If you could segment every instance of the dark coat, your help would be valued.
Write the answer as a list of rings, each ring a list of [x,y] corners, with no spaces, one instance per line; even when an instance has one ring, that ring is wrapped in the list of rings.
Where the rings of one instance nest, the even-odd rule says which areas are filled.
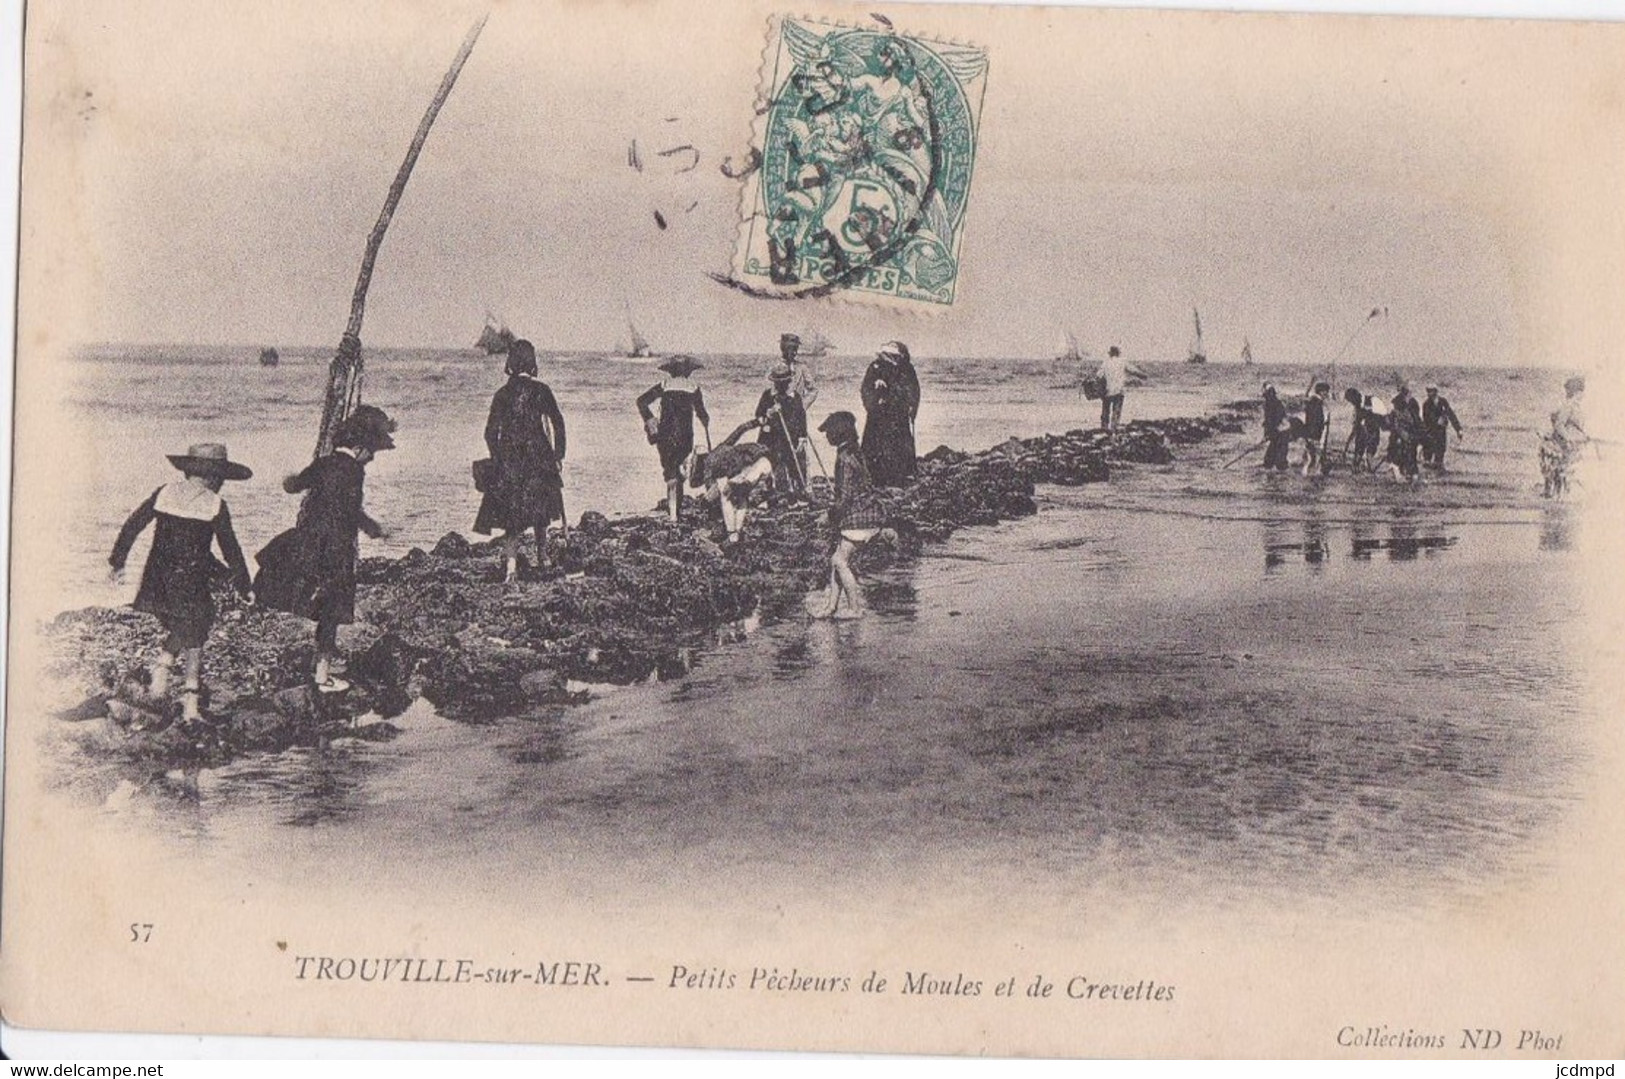
[[[799,491],[805,484],[805,462],[799,447],[807,435],[807,419],[804,401],[793,389],[781,394],[773,387],[761,394],[754,415],[762,422],[756,441],[768,451],[774,467],[774,483],[780,490]]]
[[[867,415],[861,445],[870,476],[877,485],[898,486],[914,475],[916,468],[916,451],[912,422],[917,414],[920,398],[918,377],[912,365],[878,357],[867,369],[861,388],[861,397]]]
[[[755,416],[763,421],[757,440],[759,444],[767,447],[776,464],[787,463],[793,456],[797,447],[807,436],[807,419],[805,407],[801,397],[793,391],[780,395],[773,388],[763,392],[756,407]],[[771,414],[775,404],[779,410],[777,415]]]
[[[148,524],[156,523],[153,542],[133,606],[136,610],[157,616],[171,634],[171,644],[181,648],[199,647],[204,643],[217,611],[211,593],[211,579],[226,578],[243,595],[249,591],[249,570],[233,530],[228,507],[216,493],[210,499],[187,491],[183,480],[155,490],[128,518],[118,536],[108,562],[115,569],[123,569],[134,542]],[[217,542],[227,562],[223,565],[214,558],[211,547]]]
[[[1277,395],[1269,394],[1263,397],[1263,429],[1266,436],[1274,436],[1282,432],[1288,421],[1288,411]]]
[[[534,378],[514,375],[493,397],[484,436],[492,461],[492,471],[473,528],[478,533],[489,534],[494,528],[513,533],[535,526],[543,529],[549,521],[562,518],[562,481],[560,469],[566,449],[565,422],[550,387]]]
[[[1459,436],[1462,431],[1462,427],[1448,400],[1440,394],[1422,402],[1422,419],[1424,430],[1430,434],[1444,435],[1448,427],[1453,426]]]
[[[637,398],[636,405],[645,422],[654,418],[653,406],[658,402],[660,407],[658,427],[653,440],[658,449],[664,477],[669,481],[680,478],[682,466],[694,447],[693,419],[697,418],[708,427],[709,419],[700,385],[686,377],[672,376],[653,386]]]
[[[1327,432],[1327,421],[1326,402],[1318,395],[1311,394],[1306,400],[1301,436],[1309,442],[1319,443]]]
[[[376,537],[382,530],[363,510],[364,467],[358,459],[341,450],[318,459],[283,484],[288,493],[307,492],[294,528],[275,537],[257,556],[260,569],[254,583],[255,596],[262,605],[320,621],[347,623],[355,621],[356,571],[359,531]]]

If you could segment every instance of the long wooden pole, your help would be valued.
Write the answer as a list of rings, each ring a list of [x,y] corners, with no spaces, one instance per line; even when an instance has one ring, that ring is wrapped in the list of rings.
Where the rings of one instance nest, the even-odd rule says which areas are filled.
[[[418,127],[367,242],[352,300],[349,319],[337,353],[330,365],[329,380],[316,451],[318,457],[331,452],[338,426],[358,404],[363,367],[360,338],[366,298],[379,249],[410,175],[439,111],[449,95],[489,16],[483,16],[469,31]]]

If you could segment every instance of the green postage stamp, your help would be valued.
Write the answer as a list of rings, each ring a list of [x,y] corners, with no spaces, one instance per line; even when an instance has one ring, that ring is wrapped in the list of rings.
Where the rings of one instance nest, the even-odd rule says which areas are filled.
[[[841,295],[927,306],[950,305],[955,299],[987,69],[987,55],[982,49],[909,37],[879,23],[870,29],[785,17],[776,20],[764,75],[765,109],[757,126],[755,146],[760,165],[747,176],[732,283],[752,293],[780,297]]]

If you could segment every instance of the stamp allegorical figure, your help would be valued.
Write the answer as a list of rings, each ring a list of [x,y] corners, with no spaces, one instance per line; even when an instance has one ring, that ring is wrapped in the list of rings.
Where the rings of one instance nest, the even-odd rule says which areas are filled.
[[[838,292],[936,306],[954,302],[987,59],[980,49],[924,41],[894,33],[785,18],[778,22],[760,167],[749,176],[733,280],[747,289],[773,295],[823,296]]]

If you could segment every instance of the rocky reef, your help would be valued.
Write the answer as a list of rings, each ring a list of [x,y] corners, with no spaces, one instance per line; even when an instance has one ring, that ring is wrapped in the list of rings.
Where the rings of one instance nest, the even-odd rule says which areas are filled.
[[[421,697],[446,716],[474,721],[531,707],[583,700],[591,683],[626,684],[681,670],[688,650],[717,645],[750,621],[800,617],[803,597],[826,584],[831,546],[824,513],[830,494],[823,478],[813,480],[811,506],[759,492],[741,542],[728,545],[714,504],[691,499],[677,523],[657,514],[613,520],[588,511],[565,537],[554,535],[549,567],[529,568],[517,584],[503,585],[501,561],[490,543],[471,544],[456,532],[398,558],[364,558],[359,569],[358,622],[341,633],[349,691],[319,694],[309,684],[314,639],[309,621],[252,606],[227,593],[219,595],[221,614],[205,651],[205,723],[182,724],[177,703],[148,693],[145,669],[162,637],[156,620],[128,609],[92,608],[64,613],[45,627],[56,657],[50,674],[66,703],[62,718],[80,722],[87,749],[159,768],[215,765],[245,753],[321,743],[336,736],[388,738],[395,730],[387,721]],[[1211,418],[1132,422],[1113,435],[1084,430],[1009,441],[975,454],[939,447],[923,456],[914,481],[885,495],[888,528],[855,559],[860,572],[912,554],[964,527],[998,523],[1036,513],[1035,484],[1075,485],[1106,481],[1117,464],[1159,465],[1172,461],[1175,447],[1242,430],[1243,417],[1228,409]]]

